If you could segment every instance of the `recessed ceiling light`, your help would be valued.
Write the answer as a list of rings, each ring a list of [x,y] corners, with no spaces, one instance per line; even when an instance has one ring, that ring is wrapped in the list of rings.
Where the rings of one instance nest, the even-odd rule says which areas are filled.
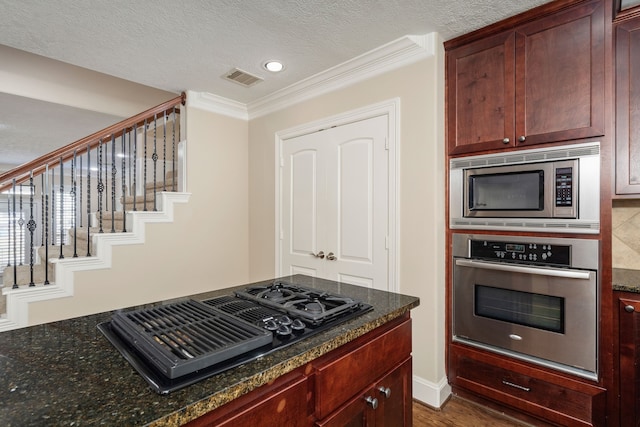
[[[268,71],[275,72],[279,72],[283,70],[284,69],[284,65],[280,62],[275,60],[270,60],[265,63],[264,66]]]

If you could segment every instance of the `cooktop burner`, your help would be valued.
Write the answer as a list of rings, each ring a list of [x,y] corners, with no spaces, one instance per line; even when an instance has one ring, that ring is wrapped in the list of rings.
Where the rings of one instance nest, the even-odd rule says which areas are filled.
[[[141,310],[115,313],[111,321],[100,324],[98,328],[155,391],[162,394],[168,393],[238,366],[331,328],[339,324],[372,310],[372,306],[345,296],[302,287],[283,281],[276,281],[269,285],[249,287],[236,293],[202,301],[190,300]]]

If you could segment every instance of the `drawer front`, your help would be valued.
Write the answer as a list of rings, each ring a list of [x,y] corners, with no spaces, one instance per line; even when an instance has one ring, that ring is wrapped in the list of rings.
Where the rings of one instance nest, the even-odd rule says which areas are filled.
[[[315,365],[316,371],[316,416],[321,420],[342,404],[371,385],[376,380],[406,359],[411,354],[411,319],[406,319],[397,325],[355,349],[328,361],[322,361]]]
[[[594,387],[591,393],[580,391],[488,364],[464,356],[458,358],[455,376],[452,382],[456,385],[503,404],[511,406],[552,422],[564,425],[577,425],[581,426],[602,425],[597,419],[604,418],[599,409],[604,399],[604,390]]]

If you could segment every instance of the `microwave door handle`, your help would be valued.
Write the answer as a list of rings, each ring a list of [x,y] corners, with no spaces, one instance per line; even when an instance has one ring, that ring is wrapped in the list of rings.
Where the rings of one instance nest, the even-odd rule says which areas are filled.
[[[456,259],[455,264],[460,266],[493,270],[528,274],[567,278],[589,280],[591,272],[587,271],[550,269],[537,267],[531,267],[509,264],[498,264],[465,259]]]

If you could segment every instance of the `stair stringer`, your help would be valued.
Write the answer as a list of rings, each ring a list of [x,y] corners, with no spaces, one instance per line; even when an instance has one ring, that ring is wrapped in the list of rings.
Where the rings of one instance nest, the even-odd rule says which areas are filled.
[[[131,231],[124,233],[101,233],[91,236],[95,255],[90,257],[57,259],[50,262],[56,263],[55,276],[55,282],[45,286],[30,287],[17,289],[3,288],[2,293],[7,296],[6,307],[6,316],[0,319],[0,332],[29,326],[29,304],[33,302],[73,296],[74,292],[74,272],[111,268],[113,246],[139,244],[145,242],[145,223],[159,223],[174,222],[174,203],[188,203],[191,193],[171,192],[160,192],[161,211],[136,211],[127,213],[127,220],[131,225]]]

